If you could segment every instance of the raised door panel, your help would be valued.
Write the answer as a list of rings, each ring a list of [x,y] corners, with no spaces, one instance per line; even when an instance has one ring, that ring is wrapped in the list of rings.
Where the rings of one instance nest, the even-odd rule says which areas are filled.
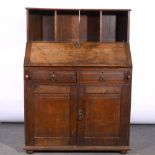
[[[34,119],[32,120],[30,125],[32,129],[31,129],[33,133],[33,145],[41,146],[58,145],[56,146],[65,145],[70,145],[75,144],[76,140],[76,93],[77,95],[76,88],[73,86],[62,86],[38,85],[33,84],[29,87],[31,87],[31,98],[27,103],[27,104],[31,104],[31,108],[33,109],[30,114],[29,118]]]
[[[121,140],[120,138],[121,114],[121,87],[117,86],[112,87],[110,86],[80,86],[78,92],[79,90],[79,98],[78,125],[78,135],[79,133],[78,144],[81,145],[119,145]]]

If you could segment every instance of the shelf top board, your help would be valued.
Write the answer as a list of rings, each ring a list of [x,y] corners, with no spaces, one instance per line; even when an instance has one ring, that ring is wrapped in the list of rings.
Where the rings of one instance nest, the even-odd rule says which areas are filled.
[[[109,11],[131,11],[131,9],[102,9],[104,8],[100,9],[91,9],[77,8],[31,8],[29,7],[24,9],[29,10],[38,10],[42,11],[45,10],[76,10],[74,11],[78,10],[76,11],[81,10],[86,11],[84,10],[89,11],[94,11],[92,10],[96,11],[94,10],[98,11],[96,10]]]
[[[84,42],[80,43],[80,47],[79,48],[79,44],[73,43],[69,43],[37,42],[28,42],[27,45],[26,50],[25,61],[24,65],[27,66],[63,66],[61,67],[70,66],[68,67],[77,66],[82,66],[87,67],[91,66],[97,67],[95,66],[106,67],[131,67],[132,65],[130,51],[129,44],[127,43],[100,43]]]

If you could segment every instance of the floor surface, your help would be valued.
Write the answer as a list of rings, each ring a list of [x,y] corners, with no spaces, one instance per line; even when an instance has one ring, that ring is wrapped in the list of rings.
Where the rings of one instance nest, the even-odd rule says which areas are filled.
[[[0,155],[23,155],[27,154],[23,151],[24,141],[24,128],[23,124],[22,124],[1,123],[0,124]],[[155,125],[133,125],[131,126],[130,143],[131,149],[128,153],[127,155],[155,155]],[[40,153],[34,153],[34,155],[46,155],[44,154],[51,155],[70,155],[72,154],[77,155],[81,155],[85,154],[90,155],[121,155],[118,153],[112,153],[96,152],[86,153],[82,152],[78,153],[68,152],[70,153],[64,152],[66,153],[61,152],[57,153],[56,152],[52,153],[50,152],[42,153],[44,152]]]

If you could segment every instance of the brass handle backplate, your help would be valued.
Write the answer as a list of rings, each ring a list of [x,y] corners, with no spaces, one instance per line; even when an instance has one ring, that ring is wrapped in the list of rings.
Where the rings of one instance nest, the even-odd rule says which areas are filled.
[[[52,81],[56,81],[56,76],[54,72],[51,74],[51,79]]]
[[[80,48],[81,47],[79,42],[76,42],[74,45],[75,48]]]
[[[78,120],[81,121],[83,119],[84,115],[83,111],[84,110],[80,109],[78,111]]]
[[[102,72],[99,78],[99,81],[103,81],[104,79],[104,77],[103,72]]]

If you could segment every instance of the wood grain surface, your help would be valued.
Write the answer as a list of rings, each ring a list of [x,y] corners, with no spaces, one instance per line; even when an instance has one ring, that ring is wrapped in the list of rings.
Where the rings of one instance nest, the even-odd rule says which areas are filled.
[[[94,43],[90,42],[86,43],[80,43],[80,48],[74,47],[76,46],[75,44],[77,43],[60,43],[40,42],[33,42],[28,50],[27,54],[30,53],[29,56],[26,56],[27,60],[25,66],[119,66],[123,67],[127,66],[131,66],[131,58],[129,52],[130,52],[129,45],[126,43]]]
[[[119,151],[125,154],[129,148],[131,93],[132,71],[132,65],[129,41],[129,10],[88,10],[34,9],[27,9],[27,41],[24,65],[24,80],[25,134],[25,150],[29,153],[35,151],[44,150],[48,151],[52,150],[67,151]]]

